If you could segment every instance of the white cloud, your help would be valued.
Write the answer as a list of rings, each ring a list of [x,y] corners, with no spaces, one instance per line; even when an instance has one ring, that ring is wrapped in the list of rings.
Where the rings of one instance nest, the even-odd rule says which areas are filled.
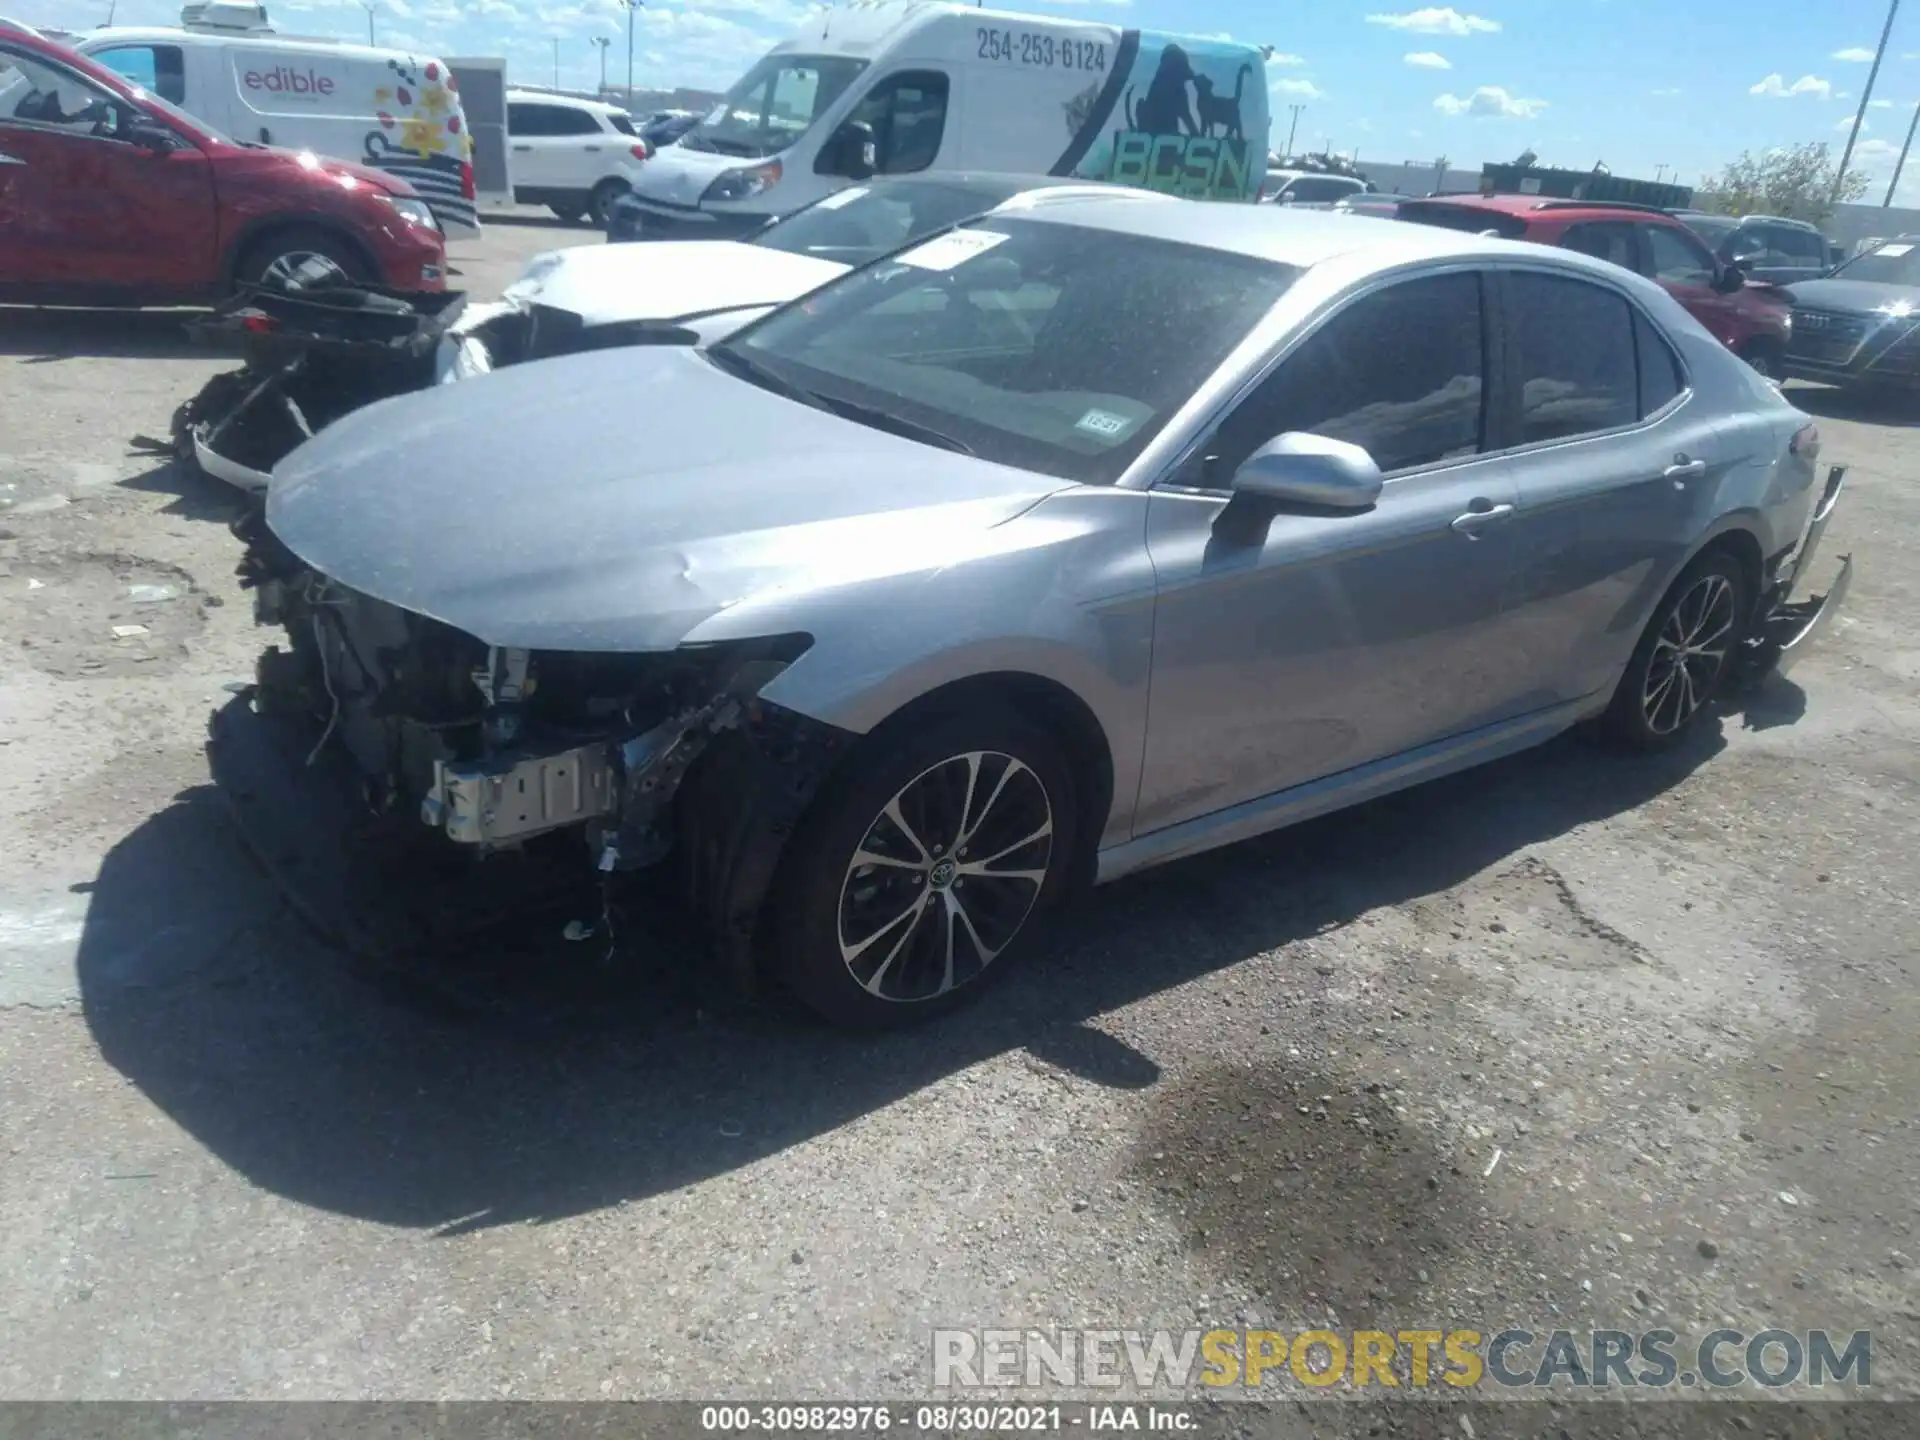
[[[1288,67],[1306,64],[1304,57],[1288,53],[1276,52],[1266,57],[1266,64],[1270,67]]]
[[[1472,14],[1464,14],[1451,7],[1428,7],[1401,14],[1371,14],[1366,17],[1367,23],[1414,33],[1465,36],[1476,33],[1495,33],[1502,29],[1501,23]]]
[[[1406,64],[1413,67],[1441,70],[1449,70],[1453,68],[1451,62],[1444,56],[1435,52],[1410,52],[1403,57]]]
[[[1845,132],[1850,130],[1853,124],[1853,117],[1849,116],[1842,118],[1835,122],[1833,129],[1837,132]],[[1872,129],[1871,123],[1863,120],[1861,124],[1860,133],[1864,135]]]
[[[1833,88],[1831,82],[1812,75],[1804,75],[1790,85],[1786,83],[1782,74],[1776,71],[1750,87],[1750,94],[1774,98],[1790,98],[1809,93],[1823,100],[1833,98]]]
[[[1869,102],[1869,108],[1874,109],[1884,109],[1893,107],[1893,102],[1889,100],[1881,99],[1879,100],[1873,100]]]
[[[1319,89],[1310,79],[1285,79],[1275,82],[1271,87],[1271,94],[1297,97],[1304,100],[1317,100],[1325,97],[1325,92]]]
[[[1874,59],[1875,51],[1867,47],[1853,46],[1832,52],[1830,59],[1850,63],[1870,63]]]
[[[1482,86],[1465,96],[1442,94],[1433,101],[1434,109],[1451,116],[1469,116],[1477,118],[1534,118],[1548,105],[1545,100],[1517,98],[1500,86]]]
[[[1651,90],[1651,95],[1658,97],[1668,97],[1677,96],[1683,93],[1681,87],[1668,87]]]

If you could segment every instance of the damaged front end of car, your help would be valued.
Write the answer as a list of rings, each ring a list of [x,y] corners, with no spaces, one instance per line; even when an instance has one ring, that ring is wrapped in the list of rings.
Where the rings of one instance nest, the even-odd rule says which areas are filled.
[[[351,589],[301,563],[256,513],[235,525],[248,548],[239,572],[261,624],[284,629],[286,640],[261,654],[253,684],[215,718],[210,751],[216,778],[240,801],[242,826],[268,863],[298,839],[258,833],[315,811],[316,802],[274,787],[331,785],[347,817],[344,826],[321,822],[377,856],[380,885],[416,890],[426,874],[453,878],[431,904],[471,922],[453,930],[471,935],[496,924],[500,907],[576,903],[584,888],[677,858],[679,878],[736,990],[753,990],[753,931],[787,836],[849,738],[841,731],[763,700],[758,692],[810,647],[808,635],[792,634],[634,654],[543,651],[493,646],[446,624]],[[376,934],[383,921],[336,913],[365,899],[336,884],[334,898],[304,907],[323,929],[357,949],[391,953],[410,938]],[[538,872],[545,893],[523,892],[521,875]]]

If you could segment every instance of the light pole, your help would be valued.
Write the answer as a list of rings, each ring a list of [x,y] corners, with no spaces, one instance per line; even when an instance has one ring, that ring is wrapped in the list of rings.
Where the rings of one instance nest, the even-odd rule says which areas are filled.
[[[627,13],[627,106],[632,107],[635,80],[634,73],[634,39],[635,13],[643,4],[643,0],[620,0]]]
[[[1891,0],[1886,20],[1869,74],[1864,87],[1845,149],[1836,173],[1829,202],[1830,206],[1838,204],[1852,153],[1865,117],[1875,81],[1885,54],[1900,0]]]
[[[560,56],[559,58],[560,40],[558,36],[552,37],[553,57],[553,88],[557,91],[560,87],[559,74]]]
[[[367,15],[369,45],[375,45],[375,5],[368,0],[361,0],[361,4]]]
[[[1294,141],[1300,116],[1305,107],[1304,104],[1293,104],[1289,106],[1291,113],[1291,121],[1285,154],[1285,158],[1292,158]]]
[[[606,80],[606,68],[608,51],[612,42],[610,38],[602,35],[591,37],[591,41],[600,52],[600,81],[599,88],[601,96],[605,97],[607,85]]]
[[[1920,131],[1920,103],[1916,103],[1915,111],[1883,203],[1883,208],[1891,208],[1899,180],[1915,138],[1916,131]]]

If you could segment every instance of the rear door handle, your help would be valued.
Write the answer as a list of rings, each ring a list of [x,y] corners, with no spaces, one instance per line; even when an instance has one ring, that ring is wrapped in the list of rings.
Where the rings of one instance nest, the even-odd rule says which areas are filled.
[[[1477,539],[1480,530],[1487,525],[1503,520],[1513,514],[1515,507],[1509,503],[1500,503],[1481,509],[1470,510],[1451,521],[1451,528],[1455,531]]]
[[[597,144],[591,144],[583,147],[584,150],[591,153],[598,153],[602,147]]]
[[[1683,488],[1687,480],[1702,476],[1707,472],[1708,466],[1704,460],[1689,459],[1684,456],[1676,456],[1675,463],[1665,469],[1664,476],[1674,483],[1676,488]]]
[[[532,150],[530,144],[521,143],[512,145],[513,150],[519,152],[526,152]]]

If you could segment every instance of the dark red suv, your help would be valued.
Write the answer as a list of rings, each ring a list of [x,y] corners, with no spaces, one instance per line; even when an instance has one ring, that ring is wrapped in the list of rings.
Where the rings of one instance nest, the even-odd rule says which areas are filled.
[[[1659,210],[1629,205],[1542,198],[1522,195],[1458,195],[1403,201],[1397,213],[1401,220],[1570,248],[1616,263],[1658,282],[1705,327],[1762,374],[1779,379],[1792,326],[1791,305],[1785,294],[1769,285],[1749,283],[1738,267],[1720,262],[1683,222]]]
[[[230,140],[69,48],[23,27],[0,20],[0,302],[127,305],[193,302],[215,298],[237,282],[284,274],[319,257],[355,280],[412,292],[445,290],[445,241],[430,210],[406,182],[365,167]]]

